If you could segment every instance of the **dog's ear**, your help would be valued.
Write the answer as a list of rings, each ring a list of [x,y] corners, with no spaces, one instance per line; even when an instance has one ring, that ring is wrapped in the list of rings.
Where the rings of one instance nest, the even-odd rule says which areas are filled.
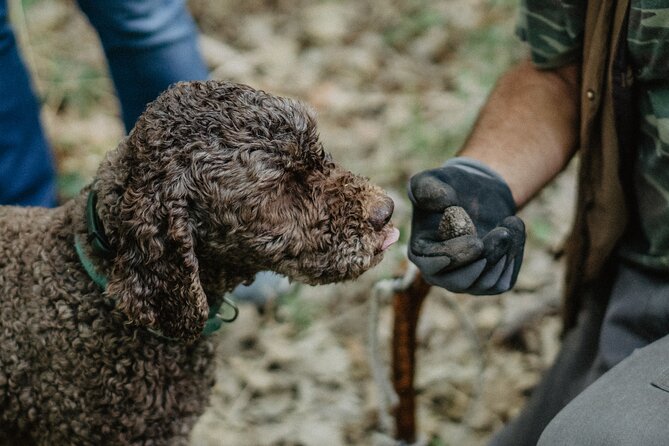
[[[120,223],[117,252],[107,290],[117,299],[119,309],[123,311],[132,322],[152,329],[168,337],[191,342],[199,337],[208,316],[208,303],[200,282],[198,260],[195,254],[193,231],[188,212],[188,204],[183,186],[164,183],[148,188],[146,184],[128,187],[121,198],[119,210]]]

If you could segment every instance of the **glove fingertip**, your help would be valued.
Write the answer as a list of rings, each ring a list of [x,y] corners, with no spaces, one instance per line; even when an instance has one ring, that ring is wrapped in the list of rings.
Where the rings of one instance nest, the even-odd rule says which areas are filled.
[[[434,170],[427,170],[419,173],[410,178],[408,187],[409,197],[415,207],[434,212],[442,212],[447,207],[457,203],[457,195],[454,189],[448,184],[435,176]]]
[[[513,237],[510,230],[504,227],[497,227],[491,231],[483,238],[484,250],[484,254],[490,263],[497,263],[500,258],[506,254],[509,249],[513,244]]]
[[[469,264],[482,256],[484,248],[482,240],[474,236],[466,235],[451,239],[443,242],[444,250],[451,257],[454,267]]]
[[[475,289],[480,292],[477,294],[485,294],[485,292],[495,286],[495,285],[499,280],[503,273],[505,269],[506,260],[506,256],[504,256],[484,272],[481,275],[477,280],[472,286],[473,289]]]
[[[495,293],[492,294],[499,294],[510,290],[515,283],[514,272],[515,259],[513,259],[506,267],[504,271],[495,285],[491,290]]]
[[[502,221],[500,226],[504,227],[508,229],[514,233],[521,233],[524,237],[525,231],[525,225],[522,219],[514,215],[507,217]]]
[[[436,279],[438,285],[452,292],[458,293],[467,292],[471,285],[477,280],[481,273],[485,268],[487,262],[486,259],[481,259],[473,263],[439,275]]]

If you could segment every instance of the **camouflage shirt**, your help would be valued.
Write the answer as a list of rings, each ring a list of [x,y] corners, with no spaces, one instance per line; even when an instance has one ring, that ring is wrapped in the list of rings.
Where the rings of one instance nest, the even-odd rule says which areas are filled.
[[[621,256],[637,264],[652,268],[666,270],[669,265],[669,0],[631,0],[629,16],[627,41],[630,57],[635,69],[636,85],[638,96],[639,136],[635,146],[636,160],[633,173],[636,201],[636,213],[619,251]],[[579,62],[582,54],[582,44],[586,2],[581,0],[523,0],[517,32],[520,38],[529,44],[533,62],[540,68],[554,68],[568,63]]]

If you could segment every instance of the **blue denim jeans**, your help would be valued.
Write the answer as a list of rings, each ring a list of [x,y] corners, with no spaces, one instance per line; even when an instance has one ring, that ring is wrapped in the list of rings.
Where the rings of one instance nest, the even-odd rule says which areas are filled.
[[[198,48],[196,28],[183,0],[79,0],[79,5],[99,35],[119,98],[125,127],[129,131],[147,104],[172,83],[182,80],[206,79],[207,70]],[[0,0],[0,204],[54,206],[56,202],[55,171],[52,157],[39,121],[39,105],[31,88],[29,76],[18,52],[15,39],[8,21],[6,0]]]
[[[28,74],[18,53],[15,39],[7,19],[7,9],[5,0],[0,0],[0,204],[15,204],[53,206],[56,202],[55,175],[52,158],[39,121],[39,107],[32,91]]]

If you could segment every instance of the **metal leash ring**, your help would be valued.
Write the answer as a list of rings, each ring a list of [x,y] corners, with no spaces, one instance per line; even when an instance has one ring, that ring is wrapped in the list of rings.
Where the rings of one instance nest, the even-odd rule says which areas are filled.
[[[230,323],[236,320],[239,314],[239,309],[235,302],[231,299],[226,296],[223,296],[223,300],[222,305],[224,304],[232,308],[233,314],[227,318],[223,316],[225,312],[217,312],[215,316],[221,320],[221,321],[226,323]]]

